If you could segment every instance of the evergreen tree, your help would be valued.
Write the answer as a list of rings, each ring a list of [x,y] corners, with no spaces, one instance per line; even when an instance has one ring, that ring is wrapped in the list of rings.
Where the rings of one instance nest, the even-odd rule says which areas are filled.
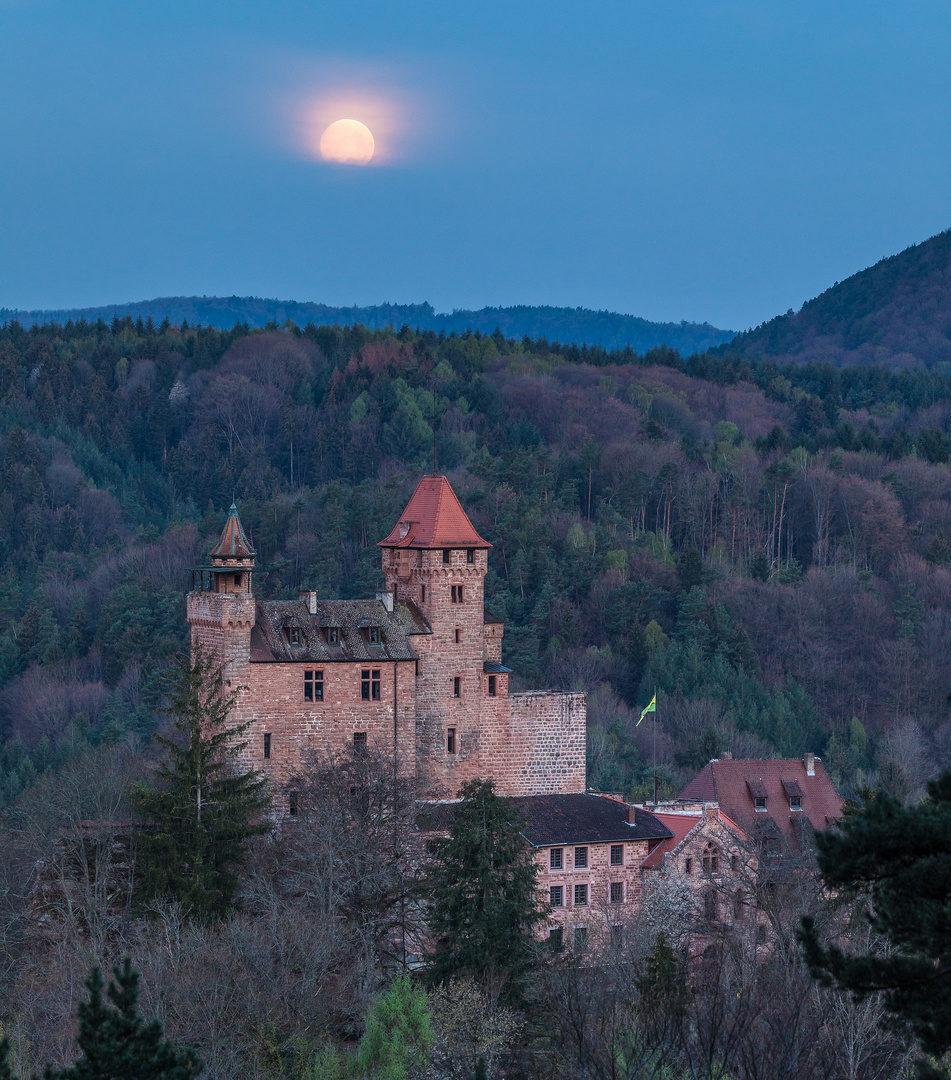
[[[817,834],[819,868],[828,887],[837,894],[837,903],[850,898],[859,902],[871,927],[892,946],[889,952],[850,954],[833,945],[822,945],[814,918],[805,918],[800,936],[812,975],[826,985],[836,984],[859,998],[882,992],[887,1012],[916,1035],[926,1053],[939,1057],[951,1051],[951,773],[928,784],[928,796],[917,805],[909,808],[890,795],[878,792],[858,809],[847,809],[839,830]],[[922,1074],[935,1077],[947,1075],[923,1064]]]
[[[386,992],[373,1001],[368,1012],[366,1028],[357,1056],[357,1071],[361,1077],[372,1077],[378,1080],[404,1080],[412,1072],[421,1072],[428,1063],[428,1056],[434,1042],[426,994],[419,988],[413,987],[407,974],[401,974],[392,984]]]
[[[128,957],[121,968],[113,968],[115,982],[110,983],[106,993],[110,1003],[103,1001],[104,980],[99,969],[94,969],[86,983],[90,1000],[79,1004],[79,1030],[77,1040],[83,1056],[63,1070],[45,1069],[44,1080],[178,1080],[190,1080],[201,1072],[202,1066],[194,1049],[175,1047],[164,1039],[161,1025],[156,1019],[147,1024],[137,1011],[139,974],[132,969]],[[4,1074],[0,1063],[0,1078]]]
[[[460,788],[461,801],[455,808],[448,837],[434,842],[435,865],[431,879],[432,904],[429,923],[440,945],[431,963],[431,975],[436,982],[468,973],[484,981],[495,994],[507,983],[515,984],[531,965],[535,954],[532,928],[545,911],[537,904],[534,893],[537,873],[520,830],[521,822],[511,803],[496,794],[492,780],[472,780]]]
[[[266,778],[260,772],[239,770],[235,760],[247,743],[239,741],[249,724],[228,727],[228,718],[239,692],[226,684],[216,658],[196,649],[193,660],[183,659],[173,670],[167,683],[169,713],[180,738],[156,737],[168,755],[156,771],[159,787],[138,783],[131,792],[131,799],[144,821],[141,842],[143,872],[139,894],[140,902],[164,896],[181,902],[198,918],[218,917],[227,910],[238,884],[236,871],[242,861],[244,841],[268,830],[262,816],[269,807]]]
[[[9,1062],[9,1054],[10,1048],[8,1039],[5,1037],[0,1037],[0,1080],[15,1080]]]

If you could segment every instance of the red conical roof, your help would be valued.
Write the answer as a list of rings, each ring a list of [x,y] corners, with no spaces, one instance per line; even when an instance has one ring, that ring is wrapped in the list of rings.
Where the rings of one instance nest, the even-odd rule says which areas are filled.
[[[256,554],[245,534],[238,515],[236,506],[233,502],[219,542],[210,554],[210,558],[239,559],[252,559]]]
[[[491,544],[481,538],[475,530],[446,477],[429,475],[422,478],[395,528],[378,546],[398,548],[434,549],[439,548],[491,548]]]

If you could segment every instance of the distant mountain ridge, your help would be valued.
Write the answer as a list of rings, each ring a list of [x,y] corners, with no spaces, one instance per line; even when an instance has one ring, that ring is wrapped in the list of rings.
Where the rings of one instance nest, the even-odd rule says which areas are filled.
[[[918,367],[934,368],[938,363],[951,363],[951,231],[945,231],[855,274],[803,304],[798,312],[781,315],[739,336],[718,351],[724,354],[773,359],[779,362],[827,362],[840,366],[883,364],[893,368]]]
[[[735,332],[714,327],[708,323],[654,322],[635,316],[589,309],[540,306],[487,307],[477,311],[461,310],[440,314],[428,303],[404,305],[384,304],[361,307],[335,307],[316,303],[232,296],[228,297],[173,297],[79,309],[39,310],[28,311],[0,308],[0,324],[15,319],[24,325],[96,319],[111,321],[113,317],[151,318],[158,324],[165,318],[179,325],[183,320],[228,330],[238,322],[261,328],[270,321],[280,325],[289,319],[302,327],[308,323],[353,325],[360,322],[372,329],[406,324],[418,329],[460,333],[471,329],[490,334],[498,327],[506,337],[545,337],[551,341],[602,346],[607,349],[630,347],[639,353],[663,344],[684,353],[702,352],[731,340]]]

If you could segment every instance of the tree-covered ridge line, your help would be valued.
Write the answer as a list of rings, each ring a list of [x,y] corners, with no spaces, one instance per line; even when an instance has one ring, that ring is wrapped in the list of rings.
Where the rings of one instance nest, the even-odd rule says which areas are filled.
[[[0,330],[0,783],[6,799],[87,744],[151,732],[159,699],[156,677],[185,644],[186,567],[202,561],[235,494],[266,574],[263,595],[282,599],[310,587],[329,597],[368,596],[382,585],[376,541],[391,529],[421,473],[432,467],[434,393],[436,453],[478,530],[494,544],[486,585],[488,609],[506,622],[505,660],[523,685],[584,689],[589,693],[589,780],[607,789],[646,794],[651,750],[633,720],[656,686],[660,691],[660,752],[670,789],[721,748],[752,756],[819,751],[841,784],[884,778],[894,791],[914,794],[951,753],[948,715],[951,529],[951,381],[944,373],[788,366],[657,350],[642,354],[477,334],[447,335],[338,326],[227,330],[119,320]]]
[[[419,330],[461,334],[477,331],[490,334],[498,327],[507,338],[541,337],[579,344],[598,345],[608,349],[629,347],[642,352],[662,344],[685,352],[702,351],[732,340],[734,331],[719,329],[706,322],[657,322],[626,314],[582,308],[519,305],[437,313],[430,303],[337,307],[324,304],[253,297],[192,297],[162,297],[150,300],[77,309],[19,311],[0,307],[0,323],[17,319],[24,327],[43,323],[120,318],[151,319],[157,324],[166,318],[177,325],[184,321],[225,330],[242,323],[252,328],[263,328],[269,323],[282,324],[289,320],[298,325],[363,325],[374,330],[408,325]]]

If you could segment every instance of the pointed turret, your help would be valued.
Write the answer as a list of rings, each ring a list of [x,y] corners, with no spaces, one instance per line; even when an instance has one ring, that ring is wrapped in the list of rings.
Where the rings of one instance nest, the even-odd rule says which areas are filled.
[[[247,538],[242,527],[235,502],[233,502],[218,544],[210,553],[210,557],[214,563],[219,561],[231,563],[235,560],[253,560],[256,553]]]
[[[386,548],[441,549],[488,549],[493,546],[479,536],[445,476],[428,475],[422,478],[395,528],[378,546]]]

